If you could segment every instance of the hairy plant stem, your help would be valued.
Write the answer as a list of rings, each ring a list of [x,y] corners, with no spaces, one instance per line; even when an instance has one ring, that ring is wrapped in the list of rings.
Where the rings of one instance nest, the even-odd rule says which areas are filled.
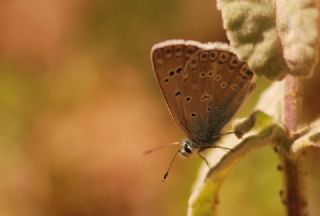
[[[304,194],[304,188],[302,172],[302,166],[301,161],[294,160],[289,156],[291,152],[279,151],[279,156],[282,163],[283,172],[284,178],[284,190],[280,192],[280,195],[284,204],[286,207],[287,216],[306,216],[306,202]],[[283,110],[283,123],[288,132],[289,136],[293,139],[297,131],[298,123],[299,112],[301,104],[301,98],[300,94],[301,88],[301,84],[299,78],[291,76],[287,76],[284,82],[285,82]]]

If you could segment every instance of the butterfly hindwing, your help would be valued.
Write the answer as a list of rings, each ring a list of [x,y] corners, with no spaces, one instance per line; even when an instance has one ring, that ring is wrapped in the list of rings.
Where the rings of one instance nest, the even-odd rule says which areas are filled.
[[[224,45],[218,44],[210,44],[208,48],[197,52],[188,62],[184,70],[184,82],[182,86],[182,94],[184,94],[184,100],[183,109],[186,121],[186,126],[192,135],[190,138],[198,143],[210,143],[213,137],[219,136],[220,131],[227,122],[231,119],[242,103],[245,98],[249,93],[252,87],[251,82],[254,74],[250,71],[245,63],[240,61],[230,48]],[[187,102],[187,98],[191,99]]]

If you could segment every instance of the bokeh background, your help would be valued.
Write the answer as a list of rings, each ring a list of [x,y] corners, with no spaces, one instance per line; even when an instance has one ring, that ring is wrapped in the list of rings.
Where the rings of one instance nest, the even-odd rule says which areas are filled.
[[[159,1],[131,0],[19,0],[11,1],[1,0],[0,5],[0,216],[100,216],[119,215],[142,216],[146,215],[161,216],[186,215],[187,201],[201,160],[195,156],[187,160],[177,159],[166,183],[160,182],[175,150],[167,149],[142,157],[142,151],[183,139],[183,134],[170,117],[155,80],[150,61],[150,49],[153,44],[168,39],[191,39],[203,42],[212,41],[227,41],[215,3],[211,0],[165,0]],[[272,148],[267,147],[251,154],[236,166],[222,188],[220,200],[220,214],[225,216],[242,215],[284,215],[278,194],[281,187],[281,175],[277,168],[278,159]],[[261,92],[270,83],[259,78],[257,90],[242,108],[237,117],[249,114]],[[319,191],[313,186],[311,208],[316,210]],[[314,162],[309,170],[319,175]],[[309,178],[313,185],[317,185],[316,178]]]

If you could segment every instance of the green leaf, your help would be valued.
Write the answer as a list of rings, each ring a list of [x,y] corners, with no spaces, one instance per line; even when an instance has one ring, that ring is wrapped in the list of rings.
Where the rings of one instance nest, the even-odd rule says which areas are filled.
[[[320,150],[320,119],[311,124],[302,134],[299,138],[294,141],[291,147],[291,152],[294,159],[299,159],[299,157],[305,150],[310,149],[315,149]]]
[[[237,134],[243,135],[250,131],[258,130],[266,127],[270,125],[274,121],[272,118],[272,117],[261,111],[255,111],[247,118],[238,119],[234,121],[233,126],[234,130],[236,133]],[[240,136],[237,137],[240,138]]]
[[[315,2],[310,0],[292,0],[288,2],[287,0],[276,0],[276,24],[277,30],[283,49],[283,56],[288,67],[290,74],[300,76],[311,76],[317,59],[318,52],[318,31],[317,27],[318,11]]]
[[[310,3],[310,0],[276,1],[262,0],[217,0],[217,4],[222,13],[223,24],[231,44],[240,59],[247,62],[250,67],[258,74],[266,77],[272,80],[281,79],[287,74],[307,76],[311,74],[317,57],[317,42],[318,38],[317,25],[317,19],[318,13],[314,4]]]

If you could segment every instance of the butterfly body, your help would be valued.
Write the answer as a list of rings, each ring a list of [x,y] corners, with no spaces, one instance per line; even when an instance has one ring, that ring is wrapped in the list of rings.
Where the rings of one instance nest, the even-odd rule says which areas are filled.
[[[174,119],[188,137],[182,143],[180,153],[183,155],[190,155],[194,149],[201,151],[214,145],[215,141],[219,139],[223,127],[228,123],[250,92],[254,89],[253,72],[248,68],[247,64],[239,60],[232,49],[227,44],[219,43],[211,43],[203,44],[195,41],[173,40],[169,40],[153,46],[151,55],[153,66],[157,80],[170,112]]]

